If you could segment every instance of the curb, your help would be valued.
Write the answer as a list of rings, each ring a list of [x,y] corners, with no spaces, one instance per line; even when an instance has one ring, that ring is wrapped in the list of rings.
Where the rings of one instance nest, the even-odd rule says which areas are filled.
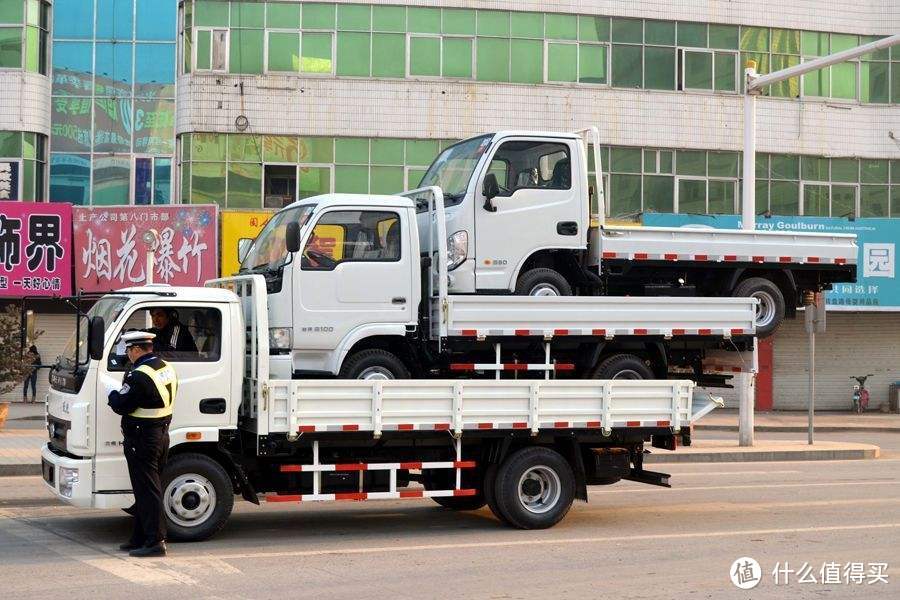
[[[40,464],[4,464],[0,466],[0,477],[7,476],[23,476],[42,475],[42,469]]]
[[[880,448],[875,447],[863,449],[779,450],[762,450],[681,453],[651,454],[645,456],[644,462],[657,464],[668,463],[730,462],[751,462],[800,461],[862,460],[875,459],[880,456]]]
[[[840,426],[819,426],[815,425],[813,431],[823,433],[850,433],[854,432],[869,433],[900,433],[900,428],[887,426],[860,426],[856,427]],[[754,431],[759,432],[805,433],[809,430],[807,426],[787,426],[765,425],[754,425]],[[700,431],[721,431],[736,432],[740,430],[737,425],[693,425],[693,429]]]

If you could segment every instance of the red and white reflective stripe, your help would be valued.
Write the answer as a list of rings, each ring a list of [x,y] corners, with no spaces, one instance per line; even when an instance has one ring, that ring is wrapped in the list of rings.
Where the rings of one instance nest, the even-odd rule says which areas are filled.
[[[666,428],[671,427],[671,422],[667,420],[653,420],[651,421],[628,421],[614,422],[612,427],[642,428]]]
[[[284,473],[299,472],[336,472],[359,471],[376,471],[404,469],[409,470],[436,469],[467,469],[476,467],[476,461],[437,461],[435,462],[410,462],[388,463],[348,463],[312,465],[286,464],[280,465],[280,472]]]
[[[770,263],[789,264],[794,263],[798,264],[811,263],[832,263],[840,265],[856,262],[854,258],[837,258],[831,259],[815,256],[776,256],[754,255],[725,255],[715,256],[707,254],[650,253],[646,252],[623,253],[622,252],[602,252],[602,259],[629,259],[639,261],[673,261],[724,262]]]
[[[481,338],[494,337],[521,337],[528,336],[549,339],[556,337],[576,336],[613,338],[617,336],[639,336],[656,335],[668,337],[674,335],[717,335],[726,336],[733,335],[731,330],[705,328],[695,329],[650,329],[646,328],[618,329],[596,328],[586,329],[558,329],[536,330],[509,329],[471,330],[449,330],[449,336],[475,337]],[[501,369],[497,363],[452,363],[450,369],[455,371],[490,370],[541,370],[530,364],[522,367],[523,363],[503,363]],[[559,363],[556,370],[565,370],[564,363]]]
[[[345,500],[358,501],[382,499],[400,499],[469,496],[477,495],[477,489],[453,489],[449,490],[401,490],[394,492],[351,492],[324,494],[266,494],[266,501],[274,503],[297,502],[307,502],[338,501]]]
[[[451,371],[573,371],[576,365],[570,363],[540,364],[526,363],[451,363],[450,368]]]
[[[346,432],[371,431],[371,424],[331,424],[327,425],[298,425],[298,433],[331,432]],[[382,429],[388,431],[409,431],[413,430],[440,431],[451,430],[451,423],[421,423],[417,424],[401,423],[382,424]]]

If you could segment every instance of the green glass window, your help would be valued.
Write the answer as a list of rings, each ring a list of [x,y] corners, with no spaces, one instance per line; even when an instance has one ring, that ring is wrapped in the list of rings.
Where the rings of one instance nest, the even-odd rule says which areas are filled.
[[[736,211],[736,183],[733,181],[713,180],[709,180],[708,185],[708,212],[711,214],[734,214]]]
[[[610,179],[609,214],[613,217],[618,217],[636,214],[642,210],[641,203],[641,175],[631,175],[611,174]]]
[[[801,31],[801,51],[804,56],[823,56],[829,54],[829,34],[825,33],[806,31]]]
[[[231,2],[231,27],[250,28],[265,28],[265,4],[261,3],[239,2]]]
[[[22,133],[15,131],[0,131],[0,157],[7,158],[17,158],[22,156]]]
[[[229,68],[231,73],[258,74],[263,73],[263,61],[264,29],[231,29],[230,36]]]
[[[246,134],[229,134],[227,139],[228,147],[228,160],[233,161],[256,162],[261,162],[262,137],[258,135]]]
[[[739,154],[732,152],[708,152],[708,175],[718,177],[738,177],[739,171]]]
[[[532,38],[542,38],[544,35],[544,15],[541,13],[532,13],[515,11],[510,13],[510,32],[513,37]]]
[[[304,3],[302,9],[302,25],[304,29],[316,29],[331,30],[335,28],[335,6],[331,4],[309,3]]]
[[[769,53],[749,52],[741,52],[741,64],[746,65],[748,60],[752,60],[756,62],[757,67],[756,68],[758,74],[765,74],[769,72]]]
[[[643,42],[643,21],[639,19],[613,18],[611,24],[611,36],[613,42],[624,43],[634,43],[639,44]]]
[[[36,139],[35,138],[36,134],[28,132],[24,132],[22,135],[22,150],[21,157],[26,158],[33,159],[37,157]],[[41,160],[45,159],[42,155]]]
[[[266,5],[266,25],[271,28],[292,29],[300,29],[301,18],[300,4],[295,2],[273,2]]]
[[[850,34],[841,34],[831,33],[831,53],[834,53],[853,48],[859,45],[859,40],[858,36]]]
[[[22,68],[22,27],[5,27],[0,29],[0,68]]]
[[[577,44],[567,43],[548,43],[548,72],[547,77],[548,81],[559,82],[573,82],[577,80],[577,72],[578,48]]]
[[[860,99],[862,102],[881,103],[886,103],[890,101],[889,73],[890,62],[862,62],[860,65]]]
[[[610,35],[610,21],[608,17],[578,16],[578,39],[581,41],[592,41],[596,42],[603,41],[609,41]]]
[[[25,3],[21,0],[5,0],[0,3],[0,23],[22,23],[24,19],[24,9]]]
[[[229,2],[213,2],[206,1],[194,3],[194,26],[228,27],[229,23]]]
[[[769,95],[777,97],[799,97],[800,93],[800,88],[799,78],[795,77],[774,84],[769,87]],[[800,56],[778,55],[773,54],[771,57],[771,68],[773,72],[782,69],[800,64]]]
[[[578,68],[579,70],[578,81],[581,83],[588,83],[603,84],[607,83],[607,46],[599,44],[579,44]]]
[[[772,181],[770,189],[770,209],[773,214],[786,216],[799,215],[799,183],[794,181]]]
[[[386,77],[403,78],[406,74],[405,62],[406,58],[406,36],[402,34],[382,33],[375,33],[372,40],[372,76],[377,77]]]
[[[477,34],[483,36],[492,36],[509,37],[509,13],[504,11],[493,11],[479,10],[477,13]]]
[[[740,44],[740,49],[750,51],[769,52],[769,29],[760,27],[741,27]]]
[[[676,150],[676,173],[680,175],[691,175],[706,176],[706,151],[680,150]]]
[[[774,179],[799,180],[799,157],[789,155],[771,154],[771,177]]]
[[[900,62],[891,62],[891,103],[900,103]]]
[[[850,186],[832,185],[830,190],[831,194],[831,216],[836,217],[856,217],[856,186]]]
[[[860,216],[864,218],[869,217],[889,217],[889,186],[875,186],[865,185],[860,187]]]
[[[709,24],[709,47],[723,49],[738,49],[740,44],[740,32],[738,26],[727,25]]]
[[[678,205],[677,212],[684,214],[703,214],[707,212],[706,205],[706,187],[707,183],[705,179],[685,179],[683,178],[678,180]]]
[[[804,184],[803,189],[803,214],[806,216],[830,216],[829,201],[829,186],[825,185]]]
[[[22,179],[23,181],[22,186],[23,188],[22,199],[26,201],[31,201],[35,200],[35,161],[31,160],[22,160],[23,170]]]
[[[476,14],[474,10],[468,9],[443,9],[443,15],[442,28],[443,32],[449,34],[474,35],[476,31]]]
[[[263,137],[263,158],[264,162],[279,163],[298,163],[299,139],[293,136],[276,136],[268,135]]]
[[[408,31],[416,33],[440,33],[441,29],[441,9],[435,8],[409,7],[407,12],[408,24]]]
[[[543,42],[539,40],[511,39],[511,51],[510,81],[517,83],[543,83]]]
[[[649,212],[654,212],[669,213],[674,212],[674,178],[670,176],[643,176],[643,210]]]
[[[406,8],[401,6],[376,6],[373,6],[373,30],[383,32],[406,32]]]
[[[42,65],[41,56],[47,50],[41,45],[46,43],[46,38],[38,27],[26,27],[26,39],[25,46],[26,52],[25,65],[25,69],[31,72],[39,72]]]
[[[337,8],[337,30],[364,31],[369,31],[371,28],[371,5],[340,4]]]
[[[557,14],[545,14],[545,37],[552,39],[567,39],[572,40],[577,39],[577,32],[578,24],[575,15]]]
[[[406,190],[416,189],[419,185],[426,172],[426,169],[418,169],[408,168],[407,171],[406,186]]]
[[[807,96],[826,97],[830,96],[830,89],[831,68],[824,68],[803,75],[803,94]]]
[[[643,50],[642,46],[612,45],[612,85],[617,87],[640,88],[643,82]]]
[[[713,54],[710,52],[704,52],[685,50],[683,52],[684,67],[683,84],[685,89],[713,89]]]
[[[250,163],[229,163],[227,178],[227,207],[232,208],[259,208],[262,203],[262,165]]]
[[[404,171],[403,167],[385,167],[373,166],[370,171],[370,193],[375,194],[394,194],[404,191]]]
[[[509,80],[510,65],[509,40],[503,39],[479,37],[477,43],[477,79],[481,81],[495,81],[504,82]]]
[[[890,214],[891,217],[900,217],[900,185],[891,185]]]
[[[642,161],[642,151],[638,148],[616,147],[611,149],[610,168],[611,172],[624,173],[641,173]]]
[[[755,169],[755,174],[757,178],[767,179],[769,176],[769,154],[756,152]]]
[[[332,47],[332,34],[328,33],[314,33],[304,32],[301,37],[301,53],[300,70],[304,73],[331,73],[333,68]]]
[[[224,161],[226,156],[226,136],[224,135],[209,133],[194,133],[191,140],[192,144],[191,154],[193,161]]]
[[[676,48],[668,48],[647,46],[645,49],[645,62],[644,87],[650,89],[672,90],[676,89],[675,85],[676,75],[675,71],[676,59]]]
[[[300,37],[299,33],[276,32],[269,32],[268,45],[268,62],[267,67],[268,71],[299,72],[300,64]]]
[[[404,140],[400,139],[392,139],[376,138],[371,140],[371,163],[378,165],[404,165]]]
[[[336,49],[336,74],[340,76],[360,76],[365,77],[370,75],[370,58],[371,34],[363,33],[339,32],[337,36]]]
[[[678,45],[682,46],[698,48],[706,48],[708,45],[708,26],[704,23],[679,22],[677,27],[678,31],[677,35]]]
[[[889,162],[886,160],[880,160],[860,159],[860,170],[862,183],[889,183],[888,174]]]
[[[772,29],[770,36],[770,50],[774,53],[789,54],[800,55],[801,39],[800,30],[776,29]]]
[[[737,91],[737,54],[729,52],[714,52],[714,89],[717,91]]]
[[[191,176],[191,162],[184,162],[181,164],[180,183],[180,201],[183,203],[187,203],[191,202],[190,198]]]
[[[645,20],[644,39],[646,44],[655,44],[673,46],[676,40],[676,26],[675,22],[669,21],[665,21]]]
[[[369,140],[366,138],[337,138],[335,141],[335,162],[341,164],[369,164]]]
[[[300,162],[309,163],[330,163],[334,162],[334,139],[329,137],[307,137],[300,140]]]
[[[859,181],[859,164],[857,159],[848,158],[844,159],[834,158],[831,161],[831,181],[846,182],[850,182],[855,183]]]
[[[760,180],[758,179],[755,184],[755,201],[757,212],[757,214],[763,214],[770,208],[769,203],[769,180]]]
[[[472,78],[473,50],[473,38],[451,37],[447,37],[442,39],[442,73],[444,77],[453,78]]]
[[[857,63],[851,62],[845,62],[831,66],[832,78],[831,84],[832,90],[832,97],[836,98],[856,100],[857,96]]]
[[[406,165],[429,166],[439,153],[439,144],[437,140],[425,139],[427,140],[408,140],[406,143]]]
[[[130,174],[130,158],[118,156],[95,156],[93,160],[93,172],[92,205],[117,205],[129,203]]]
[[[665,151],[661,150],[659,153],[659,173],[666,173],[670,174],[673,173],[673,165],[674,153],[671,151]]]
[[[191,166],[191,179],[190,202],[198,204],[218,204],[224,208],[226,188],[226,163],[211,163],[193,162]]]
[[[892,160],[890,164],[890,174],[891,182],[895,184],[900,184],[900,160]]]
[[[644,173],[657,173],[657,151],[653,150],[643,149],[643,169]]]
[[[423,76],[436,77],[440,76],[440,67],[441,39],[437,37],[412,36],[410,39],[409,72],[410,76]]]
[[[802,179],[810,181],[829,181],[829,159],[809,156],[802,156]]]
[[[368,185],[369,181],[369,170],[367,166],[335,166],[335,192],[340,193],[368,193],[369,189]]]
[[[299,171],[298,184],[298,198],[302,199],[331,192],[331,169],[326,167],[318,167],[300,166],[298,170]]]

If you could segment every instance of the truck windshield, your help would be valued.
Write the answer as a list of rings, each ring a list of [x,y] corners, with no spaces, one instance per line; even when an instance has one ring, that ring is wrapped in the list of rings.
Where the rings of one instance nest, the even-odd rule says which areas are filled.
[[[315,204],[308,204],[287,209],[275,214],[269,221],[256,238],[241,266],[240,271],[244,272],[258,270],[265,271],[277,269],[284,264],[287,256],[286,245],[286,224],[292,221],[296,221],[303,227],[315,208]]]
[[[114,322],[128,300],[126,297],[106,296],[97,301],[87,314],[80,317],[78,321],[78,331],[72,334],[58,360],[59,366],[68,370],[74,368],[76,363],[84,363],[87,359],[87,347],[88,325],[90,318],[97,316],[102,317],[107,328]]]
[[[436,186],[441,188],[448,205],[459,203],[465,194],[473,172],[480,159],[489,146],[493,135],[489,134],[464,141],[447,148],[436,158],[423,177],[419,187]]]

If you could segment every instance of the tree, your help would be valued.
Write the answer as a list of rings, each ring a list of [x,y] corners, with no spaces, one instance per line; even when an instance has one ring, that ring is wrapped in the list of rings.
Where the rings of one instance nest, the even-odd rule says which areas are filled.
[[[22,328],[20,311],[16,305],[10,305],[0,312],[0,395],[11,391],[23,383],[34,367],[27,353],[27,348],[22,348]],[[43,332],[35,331],[32,344]]]

